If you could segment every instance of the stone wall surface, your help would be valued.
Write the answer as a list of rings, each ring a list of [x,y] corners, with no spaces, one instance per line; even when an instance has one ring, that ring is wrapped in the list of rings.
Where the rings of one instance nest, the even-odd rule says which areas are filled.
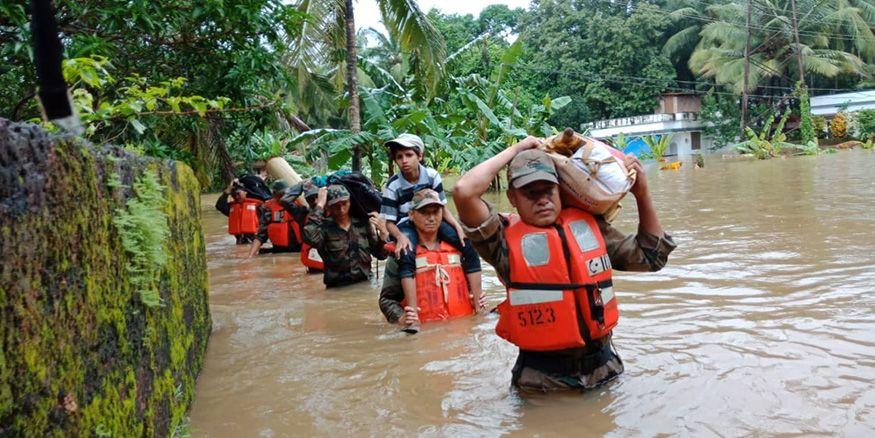
[[[168,436],[183,429],[211,329],[207,292],[207,275],[203,234],[200,218],[199,185],[190,168],[180,163],[137,156],[115,146],[98,147],[76,138],[54,137],[33,124],[16,124],[0,118],[0,338],[0,436]],[[143,285],[142,270],[135,286],[131,269],[132,254],[122,246],[122,236],[115,220],[137,194],[132,184],[148,172],[157,175],[163,190],[163,211],[167,216],[167,235],[162,244],[165,265],[147,272],[146,284],[160,295],[160,305],[146,305],[138,291]]]

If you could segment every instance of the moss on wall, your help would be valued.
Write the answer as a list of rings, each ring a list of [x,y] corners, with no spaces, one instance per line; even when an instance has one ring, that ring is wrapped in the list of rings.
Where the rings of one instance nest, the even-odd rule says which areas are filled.
[[[194,395],[195,381],[202,364],[211,325],[207,297],[207,273],[199,207],[199,185],[190,168],[178,163],[139,157],[114,147],[97,147],[75,139],[51,137],[33,125],[17,124],[0,119],[0,312],[0,436],[166,436],[183,423]],[[132,256],[124,250],[114,218],[135,195],[131,187],[147,170],[156,173],[162,186],[169,233],[163,244],[167,264],[151,273],[163,306],[145,306],[126,269]]]

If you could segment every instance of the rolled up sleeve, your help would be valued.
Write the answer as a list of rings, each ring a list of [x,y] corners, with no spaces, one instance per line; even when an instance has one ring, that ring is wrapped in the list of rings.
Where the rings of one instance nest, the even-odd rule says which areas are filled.
[[[499,214],[493,205],[488,202],[483,201],[487,206],[489,210],[488,216],[479,226],[473,227],[469,227],[465,224],[461,224],[463,230],[477,252],[485,261],[494,267],[498,276],[503,279],[508,278],[509,272],[509,266],[507,261],[508,255],[506,244],[504,237],[504,232],[507,224],[505,219]]]
[[[404,313],[401,303],[404,297],[403,291],[398,274],[398,269],[395,259],[389,258],[385,264],[384,279],[379,298],[379,307],[389,323],[395,323]]]
[[[323,243],[324,241],[321,227],[324,217],[324,210],[320,207],[316,207],[312,211],[308,221],[303,230],[303,238],[306,243],[318,250],[323,249]]]

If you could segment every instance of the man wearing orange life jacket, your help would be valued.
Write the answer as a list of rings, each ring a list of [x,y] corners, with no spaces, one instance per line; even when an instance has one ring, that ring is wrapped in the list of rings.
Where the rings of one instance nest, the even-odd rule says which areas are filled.
[[[655,271],[662,268],[675,245],[671,237],[663,231],[654,209],[643,169],[634,154],[627,157],[625,165],[637,171],[637,180],[631,191],[636,199],[639,215],[638,235],[623,235],[602,218],[574,208],[562,209],[556,171],[551,159],[537,148],[541,140],[529,137],[475,167],[461,178],[454,188],[453,197],[466,233],[481,256],[495,267],[497,274],[507,288],[508,299],[499,306],[500,319],[495,332],[519,347],[520,352],[512,373],[512,382],[518,388],[530,391],[547,391],[567,389],[589,389],[612,380],[623,372],[623,363],[611,346],[612,330],[618,319],[617,303],[611,280],[613,269],[631,271]],[[519,214],[511,216],[498,215],[493,206],[481,198],[502,167],[508,164],[509,200]]]
[[[223,214],[228,217],[228,233],[234,236],[237,244],[249,244],[254,238],[255,234],[258,230],[259,221],[258,216],[258,207],[263,203],[260,200],[248,197],[247,193],[240,184],[238,180],[234,179],[218,198],[214,207]],[[230,195],[231,201],[227,201]]]
[[[249,258],[261,253],[274,253],[297,252],[301,250],[302,237],[301,233],[308,213],[308,208],[294,201],[290,204],[285,204],[281,201],[287,190],[291,189],[293,195],[298,195],[302,192],[300,184],[290,188],[288,184],[282,181],[276,181],[272,188],[272,198],[265,202],[259,209],[259,227],[250,249]],[[267,250],[261,249],[262,245],[268,240],[272,241],[272,247]]]
[[[417,333],[420,322],[443,320],[474,314],[483,307],[485,297],[479,284],[469,284],[469,277],[461,265],[461,252],[452,245],[439,239],[439,228],[442,220],[444,206],[439,194],[431,189],[421,189],[413,194],[409,218],[417,235],[415,257],[389,258],[386,265],[383,285],[379,301],[381,310],[389,322],[400,324],[407,333]],[[415,272],[414,276],[403,276],[398,272]],[[410,259],[416,266],[403,266]],[[474,296],[478,298],[475,305]]]

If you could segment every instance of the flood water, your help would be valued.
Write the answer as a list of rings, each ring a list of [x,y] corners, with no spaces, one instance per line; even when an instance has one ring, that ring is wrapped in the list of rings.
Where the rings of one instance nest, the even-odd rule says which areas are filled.
[[[591,392],[522,397],[510,389],[510,371],[517,351],[493,333],[496,314],[424,326],[419,335],[407,336],[385,322],[377,306],[378,283],[325,291],[320,276],[307,276],[296,255],[267,255],[251,261],[225,232],[225,218],[211,207],[215,197],[204,196],[204,218],[210,274],[213,331],[191,414],[193,436],[501,436],[649,436],[662,433],[689,436],[738,436],[784,434],[875,437],[875,158],[873,152],[853,151],[824,156],[754,161],[708,159],[703,170],[686,163],[679,171],[648,170],[650,185],[663,225],[679,245],[665,269],[656,273],[614,273],[621,314],[614,340],[627,368],[619,380]],[[626,233],[636,231],[637,215],[630,195],[615,225]],[[486,263],[483,282],[493,305],[502,300],[504,291]]]

